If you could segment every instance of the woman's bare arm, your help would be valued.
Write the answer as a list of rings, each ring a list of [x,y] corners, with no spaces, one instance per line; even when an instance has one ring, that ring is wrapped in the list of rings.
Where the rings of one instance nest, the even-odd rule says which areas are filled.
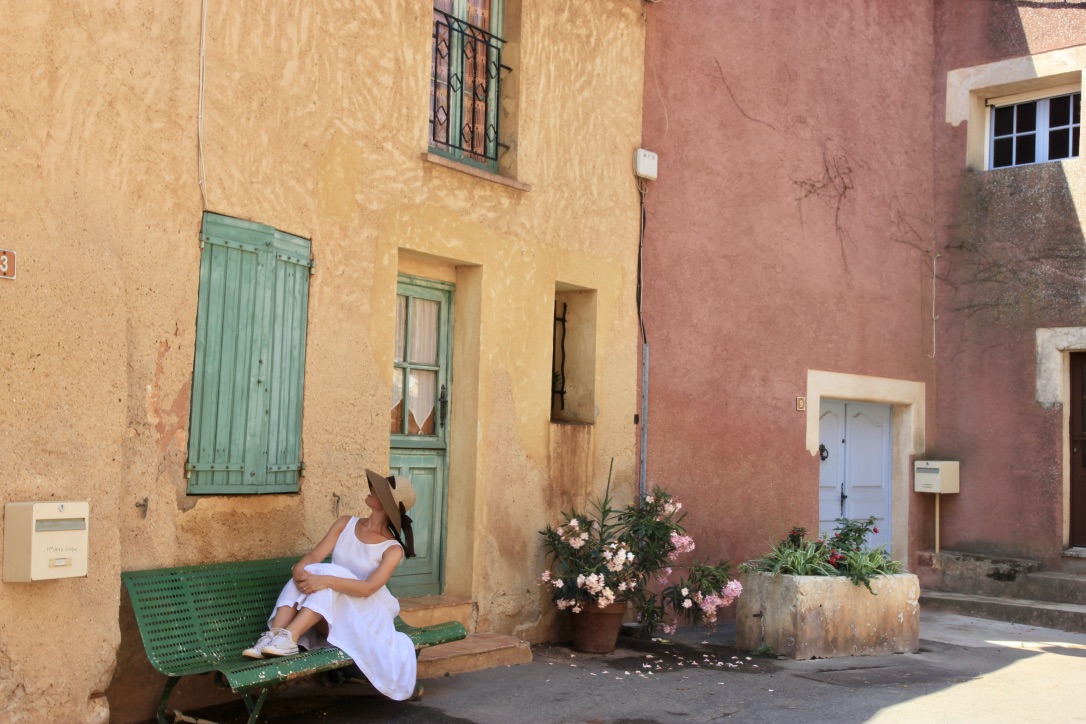
[[[328,588],[349,596],[364,597],[372,595],[387,583],[399,562],[403,559],[403,549],[398,545],[388,546],[383,554],[380,565],[367,580],[356,580],[324,575],[310,575],[306,582],[311,591],[317,591]]]
[[[308,564],[321,562],[331,554],[339,537],[350,520],[350,516],[343,516],[335,521],[324,537],[313,549],[310,553],[302,557],[292,568],[292,576],[295,583],[300,587],[302,583],[313,577],[303,569]]]

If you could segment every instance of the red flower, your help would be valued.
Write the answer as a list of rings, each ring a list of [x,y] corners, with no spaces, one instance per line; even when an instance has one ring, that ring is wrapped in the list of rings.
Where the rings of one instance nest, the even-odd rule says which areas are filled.
[[[876,527],[874,528],[873,529],[873,533],[878,534],[879,532],[878,528]]]

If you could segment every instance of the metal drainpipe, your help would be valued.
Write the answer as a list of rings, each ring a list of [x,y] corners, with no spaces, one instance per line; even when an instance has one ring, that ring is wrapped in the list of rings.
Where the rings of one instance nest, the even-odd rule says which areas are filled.
[[[641,412],[640,425],[641,423],[639,484],[640,496],[642,500],[647,492],[647,451],[648,429],[648,403],[649,363],[649,346],[646,341],[643,345],[642,364],[642,379]]]

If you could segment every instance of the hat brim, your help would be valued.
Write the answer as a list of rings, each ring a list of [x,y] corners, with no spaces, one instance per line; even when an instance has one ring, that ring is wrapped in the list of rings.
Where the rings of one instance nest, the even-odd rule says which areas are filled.
[[[368,481],[381,504],[384,511],[392,524],[397,535],[401,533],[401,517],[399,507],[394,498],[388,478],[366,468]]]

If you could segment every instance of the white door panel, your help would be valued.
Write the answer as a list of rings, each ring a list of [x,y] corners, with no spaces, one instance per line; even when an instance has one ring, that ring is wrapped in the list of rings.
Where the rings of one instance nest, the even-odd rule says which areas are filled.
[[[868,542],[873,547],[891,542],[890,517],[891,406],[881,404],[823,400],[820,409],[820,437],[830,456],[820,464],[820,529],[829,533],[835,526],[834,519],[838,517],[859,518],[875,517],[878,531],[869,537]]]

